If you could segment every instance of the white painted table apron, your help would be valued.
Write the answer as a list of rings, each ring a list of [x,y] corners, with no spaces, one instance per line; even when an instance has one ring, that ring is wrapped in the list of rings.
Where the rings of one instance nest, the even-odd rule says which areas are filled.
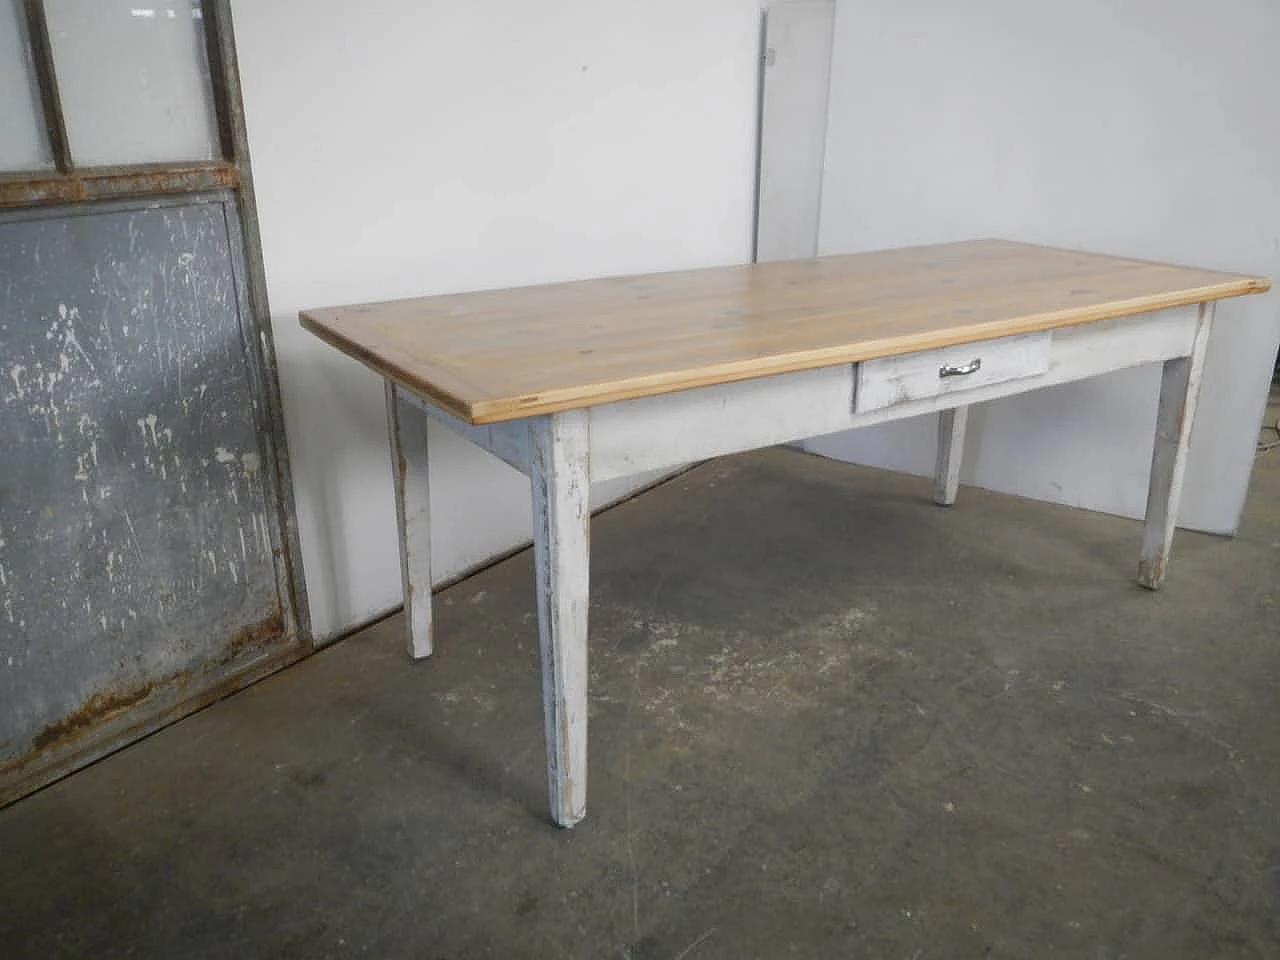
[[[409,652],[417,659],[432,653],[427,416],[449,427],[530,477],[550,808],[555,823],[569,828],[585,816],[587,786],[589,487],[594,482],[933,412],[941,412],[934,500],[944,506],[955,502],[968,406],[972,404],[1065,383],[1147,363],[1163,362],[1145,525],[1139,557],[1138,583],[1154,591],[1165,576],[1214,303],[1206,302],[1157,312],[877,359],[806,370],[527,417],[486,426],[469,424],[386,377],[386,392],[401,543]]]

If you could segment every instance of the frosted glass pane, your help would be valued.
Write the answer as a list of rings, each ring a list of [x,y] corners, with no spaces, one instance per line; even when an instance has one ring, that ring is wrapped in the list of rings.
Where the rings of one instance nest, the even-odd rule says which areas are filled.
[[[46,168],[51,165],[51,157],[44,131],[44,121],[30,60],[24,21],[19,10],[21,0],[0,0],[0,106],[0,168],[0,172]]]
[[[77,167],[165,161],[206,160],[219,155],[199,3],[193,0],[46,0],[47,18],[73,162]]]

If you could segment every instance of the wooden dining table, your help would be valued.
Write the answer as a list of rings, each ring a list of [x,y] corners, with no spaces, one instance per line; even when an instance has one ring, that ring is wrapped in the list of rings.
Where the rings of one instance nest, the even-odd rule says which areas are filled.
[[[956,498],[967,411],[974,404],[1152,362],[1163,365],[1137,582],[1154,591],[1165,575],[1216,300],[1269,290],[1269,279],[1001,240],[980,240],[894,250],[453,294],[303,311],[302,326],[384,377],[401,551],[408,648],[414,658],[433,652],[427,419],[441,423],[530,477],[550,808],[555,823],[568,828],[585,816],[587,786],[589,495],[590,483],[893,420],[940,412],[934,500],[948,506]]]

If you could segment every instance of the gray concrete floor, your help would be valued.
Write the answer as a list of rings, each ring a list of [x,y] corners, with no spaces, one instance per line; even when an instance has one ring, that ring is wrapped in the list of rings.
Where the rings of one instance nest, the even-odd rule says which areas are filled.
[[[953,510],[931,506],[926,482],[775,450],[711,463],[610,512],[594,524],[590,816],[571,833],[547,824],[531,560],[526,552],[452,588],[438,598],[438,655],[428,663],[405,661],[397,616],[0,813],[0,956],[17,957],[783,958],[1280,957],[1280,450],[1261,455],[1241,536],[1233,540],[1180,533],[1166,590],[1153,595],[1134,586],[1137,523],[966,489]]]

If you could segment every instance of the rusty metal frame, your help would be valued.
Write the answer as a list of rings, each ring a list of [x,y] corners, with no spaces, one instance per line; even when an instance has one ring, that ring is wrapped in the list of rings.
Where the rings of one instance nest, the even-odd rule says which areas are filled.
[[[266,403],[260,421],[264,449],[274,451],[274,490],[283,542],[277,545],[285,572],[280,584],[282,601],[297,621],[286,624],[286,631],[308,645],[312,642],[285,433],[260,236],[233,29],[230,0],[199,0],[214,114],[221,158],[213,161],[77,168],[71,151],[59,93],[44,0],[23,0],[29,42],[55,169],[0,173],[0,209],[89,201],[234,191],[240,223],[239,238],[243,244],[248,300],[243,313],[250,369]]]
[[[195,202],[221,192],[224,205],[235,204],[239,219],[227,216],[229,235],[243,257],[233,257],[241,299],[241,332],[250,376],[256,394],[255,415],[269,484],[268,503],[277,513],[271,534],[281,618],[248,629],[243,636],[230,638],[224,658],[198,677],[175,677],[157,682],[155,688],[94,698],[59,727],[44,748],[22,762],[23,772],[0,787],[0,807],[26,794],[309,655],[315,649],[305,587],[264,268],[231,16],[231,0],[199,0],[221,158],[213,161],[77,168],[70,147],[59,95],[43,0],[23,0],[35,74],[55,168],[0,174],[0,209],[35,208],[70,202],[159,198],[159,202],[180,202],[186,194]],[[148,708],[136,713],[129,706],[149,699]]]
[[[43,0],[24,0],[23,9],[26,21],[27,39],[32,55],[32,63],[46,126],[46,133],[56,169],[67,174],[72,168],[68,137],[56,78],[46,14]]]
[[[126,199],[131,197],[205,192],[222,189],[236,189],[240,181],[239,171],[233,164],[222,161],[200,163],[154,164],[76,169],[65,171],[38,171],[0,174],[0,209],[107,199]]]
[[[208,192],[223,189],[239,189],[248,164],[247,141],[243,136],[243,123],[234,119],[242,114],[233,43],[223,42],[230,37],[230,8],[223,0],[200,0],[201,18],[221,158],[204,162],[168,162],[111,166],[77,167],[72,152],[58,84],[44,0],[23,0],[22,8],[53,168],[0,173],[0,209],[93,200]]]
[[[275,461],[271,473],[275,489],[284,573],[280,589],[286,615],[286,631],[309,650],[314,648],[303,570],[282,402],[279,386],[264,263],[237,58],[231,16],[231,0],[202,0],[202,10],[210,46],[208,59],[213,83],[215,109],[222,138],[230,147],[237,175],[236,197],[244,252],[248,298],[244,328],[257,338],[248,351],[259,377],[265,404],[263,428],[266,434],[263,449],[271,452]]]
[[[231,38],[231,24],[229,8],[210,0],[200,0],[204,29],[206,61],[209,67],[213,111],[215,117],[221,158],[233,161],[247,156],[247,143],[237,137],[237,125],[233,120],[233,115],[242,113],[234,43],[227,45],[223,40]],[[230,70],[225,69],[227,62],[232,66]]]

